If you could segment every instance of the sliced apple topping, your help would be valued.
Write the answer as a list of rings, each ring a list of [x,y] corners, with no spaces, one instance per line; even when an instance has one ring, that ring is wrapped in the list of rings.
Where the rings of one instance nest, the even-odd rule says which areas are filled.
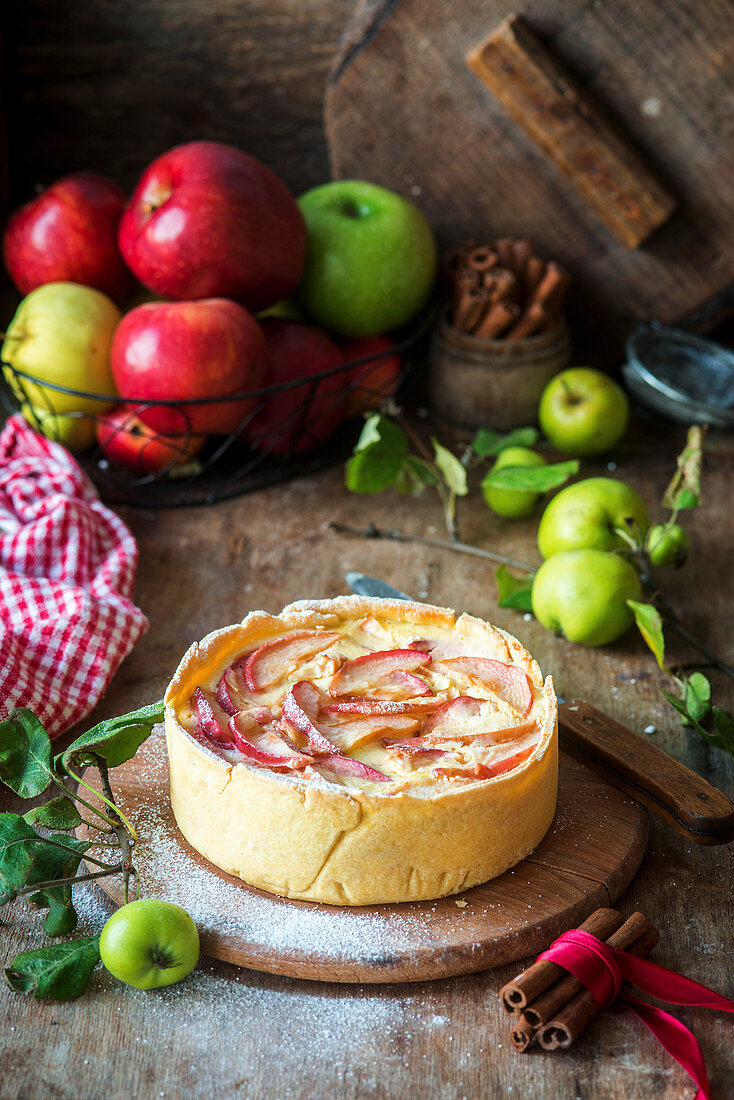
[[[433,711],[445,705],[447,696],[439,694],[426,697],[391,700],[361,697],[345,697],[324,705],[322,709],[325,714],[338,714],[385,715],[419,714]]]
[[[442,659],[437,665],[437,670],[449,676],[458,673],[461,677],[490,688],[494,691],[507,703],[524,715],[530,710],[533,700],[532,686],[527,673],[516,665],[511,665],[489,658],[463,656]]]
[[[328,690],[331,696],[370,694],[375,695],[379,693],[411,695],[431,693],[429,687],[418,677],[408,675],[431,662],[430,654],[408,649],[395,649],[367,653],[345,663],[333,677]]]
[[[354,758],[335,753],[318,757],[315,762],[316,766],[321,766],[337,774],[355,777],[369,780],[373,782],[392,782],[392,778]]]
[[[341,718],[333,717],[327,721],[326,728],[329,738],[341,753],[347,752],[386,737],[404,738],[419,729],[420,722],[418,718],[405,715],[387,715],[346,715]]]
[[[246,709],[251,705],[252,701],[247,694],[243,669],[246,658],[240,658],[227,668],[221,677],[216,688],[216,698],[221,707],[230,717],[239,711]]]
[[[340,636],[338,632],[330,631],[307,631],[288,635],[266,643],[255,650],[247,657],[244,667],[244,676],[247,689],[254,692],[260,691],[281,681],[296,671],[299,665],[332,645]]]
[[[506,773],[516,768],[529,757],[535,746],[530,746],[501,760],[488,764],[478,762],[461,766],[445,768],[437,768],[432,771],[434,775],[440,778],[458,778],[470,780],[489,779]]]
[[[318,753],[333,753],[337,748],[317,726],[321,697],[319,690],[308,681],[298,681],[288,692],[283,700],[282,717],[297,731],[307,738],[310,751]]]
[[[272,726],[264,728],[253,715],[247,712],[240,712],[230,718],[228,728],[235,746],[249,760],[272,769],[283,770],[301,770],[314,761],[312,756],[297,751],[282,738]]]
[[[231,738],[228,731],[228,723],[229,717],[213,696],[207,691],[197,686],[192,694],[190,702],[195,721],[193,732],[197,739],[205,744],[212,741],[223,746],[231,746]]]
[[[383,739],[383,745],[388,751],[400,757],[427,756],[425,755],[436,756],[448,755],[449,750],[443,749],[429,743],[422,737],[413,737],[403,740],[397,740]]]
[[[467,696],[460,696],[444,704],[429,716],[423,728],[423,734],[436,742],[451,740],[462,742],[478,742],[486,744],[492,744],[518,739],[536,728],[536,721],[530,720],[509,727],[493,728],[492,721],[496,716],[490,701]]]

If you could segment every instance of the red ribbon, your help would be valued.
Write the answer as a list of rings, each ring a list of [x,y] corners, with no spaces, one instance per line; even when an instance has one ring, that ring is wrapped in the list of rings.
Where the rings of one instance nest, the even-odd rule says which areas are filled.
[[[672,1004],[719,1009],[728,1012],[734,1012],[733,1001],[698,983],[648,960],[635,957],[612,947],[579,928],[562,934],[537,958],[552,961],[574,975],[591,993],[598,1006],[602,1008],[616,999],[625,979],[644,992]],[[710,1100],[709,1084],[702,1052],[693,1034],[679,1020],[656,1006],[635,999],[627,998],[618,1002],[632,1011],[652,1032],[661,1044],[682,1067],[699,1088],[694,1100]]]

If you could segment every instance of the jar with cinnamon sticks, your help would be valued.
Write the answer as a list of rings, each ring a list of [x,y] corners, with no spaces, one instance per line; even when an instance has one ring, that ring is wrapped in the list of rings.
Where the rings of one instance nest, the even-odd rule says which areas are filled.
[[[571,363],[571,344],[561,308],[569,277],[560,265],[539,259],[528,239],[501,238],[484,246],[464,245],[447,258],[446,272],[451,288],[452,302],[444,309],[432,341],[429,371],[429,390],[433,412],[451,426],[469,429],[484,427],[502,431],[536,422],[539,399],[549,380]]]

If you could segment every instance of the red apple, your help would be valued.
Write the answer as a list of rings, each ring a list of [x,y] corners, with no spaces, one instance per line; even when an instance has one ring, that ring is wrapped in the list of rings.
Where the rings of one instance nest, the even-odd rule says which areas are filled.
[[[96,435],[98,443],[107,459],[142,474],[157,472],[180,465],[190,460],[202,449],[206,436],[174,435],[170,436],[160,435],[142,420],[135,406],[121,405],[98,418],[96,424]]]
[[[401,356],[395,351],[394,341],[384,333],[369,338],[341,341],[340,346],[345,363],[366,359],[370,360],[347,373],[349,390],[347,410],[347,417],[356,416],[365,411],[379,406],[381,401],[395,392],[402,368]]]
[[[70,282],[95,288],[121,303],[130,291],[133,281],[121,258],[117,242],[118,225],[125,205],[125,196],[115,183],[98,174],[81,172],[60,179],[13,214],[6,227],[3,245],[5,263],[12,280],[23,296],[42,285],[52,282]]]
[[[240,301],[254,311],[262,310],[290,295],[300,281],[305,262],[306,234],[305,221],[292,195],[279,178],[257,160],[232,146],[211,142],[194,142],[175,147],[155,160],[144,173],[123,216],[119,233],[120,250],[132,271],[147,288],[164,297],[176,300],[227,297]]]
[[[323,372],[334,370],[343,365],[341,352],[325,332],[315,327],[285,320],[265,318],[261,323],[266,342],[271,385],[301,382],[267,396],[266,402],[247,427],[245,433],[248,440],[256,449],[278,456],[305,452],[326,442],[346,417],[345,374],[338,372],[310,386],[307,380]]]
[[[190,431],[194,433],[227,433],[237,428],[254,404],[253,399],[166,407],[144,405],[146,401],[209,398],[241,393],[262,387],[267,379],[265,345],[260,326],[244,307],[226,299],[208,299],[200,301],[146,304],[133,309],[123,317],[114,334],[111,351],[111,367],[117,390],[123,398],[140,405],[139,415],[148,425],[165,434],[177,435]]]

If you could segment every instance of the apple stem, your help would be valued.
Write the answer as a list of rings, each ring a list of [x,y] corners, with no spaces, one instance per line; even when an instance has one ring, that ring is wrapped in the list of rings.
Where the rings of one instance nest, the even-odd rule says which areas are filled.
[[[477,547],[458,541],[449,541],[442,539],[404,533],[393,529],[381,529],[371,525],[365,528],[359,528],[336,522],[332,522],[329,527],[337,533],[354,535],[365,538],[382,539],[403,542],[412,542],[436,548],[454,551],[471,555],[523,570],[525,572],[531,574],[535,572],[535,568],[523,562],[484,548]]]
[[[127,827],[125,818],[116,807],[109,779],[109,774],[106,761],[101,757],[95,762],[99,772],[104,794],[107,800],[108,804],[112,806],[111,813],[115,820],[114,831],[120,847],[121,855],[121,868],[123,876],[123,887],[124,903],[127,904],[129,897],[129,885],[131,873],[138,877],[132,863],[132,853],[135,839]]]

